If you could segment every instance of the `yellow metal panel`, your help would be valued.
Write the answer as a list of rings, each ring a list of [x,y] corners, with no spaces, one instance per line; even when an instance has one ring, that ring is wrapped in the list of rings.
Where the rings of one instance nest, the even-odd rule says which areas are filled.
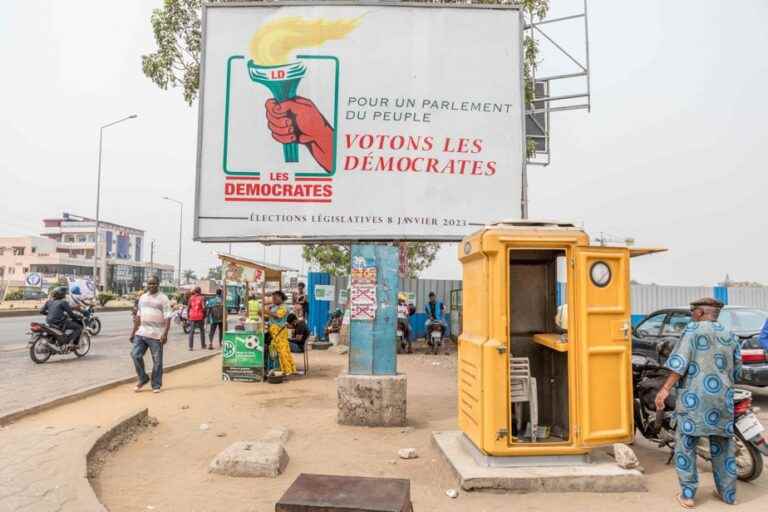
[[[462,318],[463,326],[458,345],[458,357],[459,361],[457,379],[458,392],[457,403],[459,414],[458,420],[460,429],[479,447],[483,447],[483,417],[484,403],[482,378],[483,376],[482,347],[488,338],[488,322],[487,257],[480,249],[480,234],[466,240],[459,246],[459,258],[463,264]]]
[[[575,289],[573,312],[576,322],[575,326],[578,381],[580,440],[585,447],[632,440],[634,432],[632,409],[630,313],[629,309],[629,250],[622,248],[594,247],[581,247],[576,249],[575,267],[570,281]],[[592,282],[590,275],[591,267],[598,262],[604,262],[611,269],[611,280],[606,286],[601,287]]]
[[[482,431],[483,411],[481,374],[482,376],[482,347],[483,339],[462,334],[459,347],[458,382],[458,419],[460,428],[477,446],[482,446]]]

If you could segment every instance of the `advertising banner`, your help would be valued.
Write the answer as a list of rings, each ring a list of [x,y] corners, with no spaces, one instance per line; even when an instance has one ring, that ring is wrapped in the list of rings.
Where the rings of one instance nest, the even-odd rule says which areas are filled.
[[[41,273],[35,272],[28,272],[25,277],[25,284],[31,287],[42,288],[43,284],[43,277]]]
[[[297,4],[268,3],[251,5],[219,3],[205,6],[199,118],[195,239],[209,242],[233,240],[282,241],[401,240],[456,240],[492,221],[520,217],[521,176],[525,155],[521,67],[521,20],[519,11],[508,6],[438,6],[434,4],[352,4],[329,1]]]
[[[224,333],[222,379],[226,381],[236,381],[251,382],[264,380],[264,342],[263,333],[259,332],[228,332]]]
[[[315,285],[315,300],[324,301],[333,301],[335,294],[335,287],[332,285],[319,285]]]

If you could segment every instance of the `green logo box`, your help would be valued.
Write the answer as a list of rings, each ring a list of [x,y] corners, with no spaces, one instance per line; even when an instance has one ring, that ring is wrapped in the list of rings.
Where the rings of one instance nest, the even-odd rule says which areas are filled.
[[[237,331],[239,332],[225,332],[222,352],[223,358],[222,379],[226,381],[259,382],[264,381],[264,335],[260,332]]]

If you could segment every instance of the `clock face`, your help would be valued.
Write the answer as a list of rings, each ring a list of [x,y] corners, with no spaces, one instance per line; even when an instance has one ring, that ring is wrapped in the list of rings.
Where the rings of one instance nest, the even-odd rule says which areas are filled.
[[[605,262],[597,262],[592,265],[590,272],[590,276],[592,281],[596,286],[600,287],[604,287],[608,285],[611,281],[612,275],[610,268]]]

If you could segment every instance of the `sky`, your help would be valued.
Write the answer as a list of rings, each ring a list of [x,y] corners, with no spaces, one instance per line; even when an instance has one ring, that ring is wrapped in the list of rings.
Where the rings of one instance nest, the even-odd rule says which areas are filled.
[[[569,220],[579,223],[593,236],[603,233],[620,238],[634,237],[637,246],[663,246],[670,252],[633,260],[632,275],[637,281],[660,284],[713,285],[729,273],[731,279],[768,282],[768,242],[762,197],[767,189],[765,120],[768,116],[768,67],[761,53],[768,47],[768,4],[762,0],[741,0],[737,8],[721,0],[647,0],[641,4],[611,0],[590,0],[589,10],[592,110],[552,113],[552,165],[529,168],[530,218]],[[197,122],[197,109],[184,103],[180,90],[160,90],[141,73],[140,56],[155,49],[149,18],[162,0],[5,0],[0,3],[0,142],[0,236],[40,233],[42,218],[60,215],[64,211],[89,216],[94,215],[99,126],[135,112],[140,117],[105,130],[101,218],[146,230],[148,239],[157,240],[159,262],[177,263],[179,208],[161,198],[168,195],[184,202],[183,266],[204,274],[217,261],[213,253],[227,247],[192,242]],[[298,247],[263,247],[257,244],[236,244],[233,252],[306,270]],[[460,279],[461,273],[454,245],[446,246],[424,277]],[[552,29],[580,49],[578,26]],[[554,17],[582,1],[552,0]],[[550,50],[541,45],[545,63]],[[552,55],[550,69],[561,63]]]

